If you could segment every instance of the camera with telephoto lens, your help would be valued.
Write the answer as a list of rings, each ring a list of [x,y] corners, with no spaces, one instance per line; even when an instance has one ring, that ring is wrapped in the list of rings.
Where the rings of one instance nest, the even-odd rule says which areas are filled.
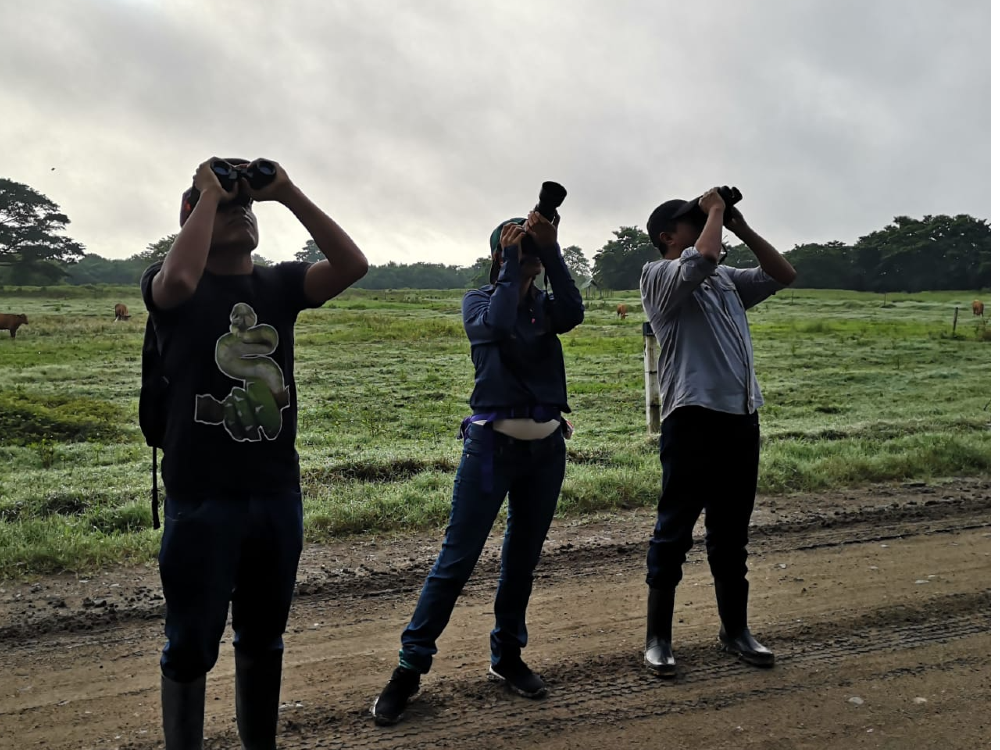
[[[557,227],[560,219],[557,209],[567,197],[567,190],[557,182],[547,181],[541,185],[538,202],[533,210],[537,212]],[[527,255],[537,255],[537,249],[531,236],[526,234],[521,243],[522,252]]]

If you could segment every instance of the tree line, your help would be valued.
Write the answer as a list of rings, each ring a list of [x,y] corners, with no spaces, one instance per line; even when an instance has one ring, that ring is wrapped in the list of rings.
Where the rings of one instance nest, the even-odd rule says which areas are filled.
[[[783,254],[797,270],[796,287],[882,292],[910,292],[940,290],[980,289],[990,286],[990,255],[991,227],[988,221],[961,214],[955,216],[929,215],[919,219],[899,215],[887,226],[861,237],[852,245],[837,241],[796,245]],[[594,262],[594,280],[605,289],[636,289],[643,264],[661,258],[644,231],[633,226],[621,227],[597,253]],[[757,266],[756,258],[744,244],[727,248],[726,265],[743,268]]]
[[[784,255],[798,271],[797,287],[883,292],[912,292],[930,290],[980,289],[990,285],[990,222],[963,214],[953,216],[895,217],[891,224],[857,239],[852,245],[837,241],[796,245]],[[28,286],[106,284],[136,284],[146,266],[164,257],[177,235],[173,234],[151,243],[144,250],[124,259],[108,259],[86,251],[83,245],[64,234],[71,221],[51,199],[26,185],[0,177],[0,284]],[[621,226],[596,254],[592,265],[581,248],[571,245],[562,250],[568,266],[579,285],[592,280],[595,285],[610,290],[636,290],[643,265],[660,257],[645,232],[636,226]],[[435,289],[466,288],[489,284],[490,257],[481,257],[468,266],[421,262],[409,264],[392,262],[373,266],[356,287],[367,289]],[[757,261],[745,245],[729,247],[724,263],[736,267],[753,267]],[[297,260],[316,262],[324,257],[311,239],[294,255]],[[268,266],[273,262],[255,252],[253,262]]]

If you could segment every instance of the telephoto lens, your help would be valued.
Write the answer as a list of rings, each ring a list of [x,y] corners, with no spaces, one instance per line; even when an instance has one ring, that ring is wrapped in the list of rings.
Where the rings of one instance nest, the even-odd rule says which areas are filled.
[[[563,186],[556,182],[546,181],[542,185],[539,195],[539,201],[534,209],[549,221],[554,223],[557,213],[558,206],[561,206],[567,195],[567,191]]]
[[[567,196],[567,191],[563,186],[555,182],[547,181],[542,183],[538,202],[533,209],[554,224],[558,226],[559,218],[557,210]],[[529,255],[537,255],[537,249],[531,236],[527,235],[523,238],[521,247],[524,254]]]

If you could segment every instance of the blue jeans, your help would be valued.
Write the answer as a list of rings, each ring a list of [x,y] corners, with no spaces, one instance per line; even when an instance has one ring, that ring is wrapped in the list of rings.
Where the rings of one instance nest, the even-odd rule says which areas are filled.
[[[401,664],[423,673],[428,672],[437,649],[435,643],[447,625],[461,590],[470,577],[483,549],[504,498],[509,495],[507,526],[502,551],[500,578],[495,600],[495,627],[490,636],[492,663],[518,656],[527,643],[526,611],[532,588],[533,574],[553,516],[565,473],[566,449],[561,429],[541,440],[523,441],[494,433],[492,456],[485,452],[484,426],[470,425],[454,485],[451,514],[441,551],[424,585],[413,617],[402,635]],[[487,495],[484,490],[483,462],[492,459],[492,491]]]
[[[208,673],[216,663],[231,601],[234,648],[250,657],[283,651],[283,635],[287,623],[303,541],[302,497],[298,487],[279,494],[222,496],[209,494],[166,497],[164,530],[159,557],[160,574],[166,603],[166,643],[161,656],[161,671],[168,679],[186,683]]]
[[[706,550],[714,580],[734,586],[745,586],[749,521],[754,507],[758,475],[760,436],[758,414],[734,415],[695,406],[680,407],[666,417],[661,425],[660,456],[662,468],[662,488],[657,509],[657,519],[647,556],[647,585],[653,589],[673,590],[682,579],[682,565],[693,544],[692,531],[701,512],[705,510]]]

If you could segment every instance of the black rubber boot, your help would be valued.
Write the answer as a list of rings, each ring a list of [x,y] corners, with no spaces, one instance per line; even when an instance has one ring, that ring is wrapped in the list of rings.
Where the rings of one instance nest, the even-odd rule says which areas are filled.
[[[161,675],[161,705],[166,750],[203,750],[205,693],[206,678],[203,676],[191,682],[185,683],[176,682]]]
[[[647,605],[647,623],[644,662],[647,670],[660,677],[673,678],[676,673],[676,665],[672,650],[672,622],[674,606],[675,589],[663,590],[649,588]]]
[[[744,579],[732,581],[715,581],[716,598],[722,626],[719,637],[723,650],[737,656],[746,663],[760,667],[771,667],[774,663],[774,654],[754,638],[747,625],[747,611],[749,588],[748,582]]]
[[[275,750],[280,692],[283,653],[278,651],[252,657],[236,651],[236,710],[238,731],[243,750]]]

